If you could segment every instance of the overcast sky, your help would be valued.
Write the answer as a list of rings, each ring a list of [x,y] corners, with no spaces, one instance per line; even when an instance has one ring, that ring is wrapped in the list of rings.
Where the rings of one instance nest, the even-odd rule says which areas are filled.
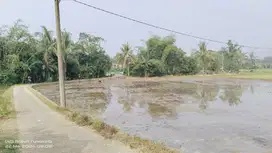
[[[178,31],[212,39],[223,41],[231,39],[241,44],[255,46],[268,47],[272,48],[272,0],[113,0],[81,0],[81,1],[118,13],[147,22]],[[61,5],[61,18],[62,28],[72,33],[75,40],[80,32],[85,32],[102,37],[107,41],[103,44],[106,50],[111,56],[120,50],[121,44],[128,42],[135,47],[143,44],[141,40],[146,40],[150,36],[155,34],[161,36],[169,35],[170,33],[142,25],[100,12],[67,0],[62,0]],[[54,0],[0,0],[0,25],[11,25],[18,19],[22,19],[29,27],[31,32],[40,31],[43,24],[49,29],[55,31],[54,6]],[[185,51],[190,53],[192,49],[196,48],[200,40],[179,35],[176,35],[177,41],[177,45]],[[272,50],[255,50],[258,56],[272,55]],[[209,42],[208,45],[209,49],[218,49],[223,45]],[[244,49],[247,51],[254,51],[251,49]]]

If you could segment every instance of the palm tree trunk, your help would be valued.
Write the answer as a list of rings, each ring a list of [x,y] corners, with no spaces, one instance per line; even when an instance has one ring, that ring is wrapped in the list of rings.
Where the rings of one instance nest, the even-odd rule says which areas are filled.
[[[123,65],[123,72],[126,67],[127,59],[126,55],[124,58]]]
[[[127,73],[129,77],[130,75],[130,70],[128,65],[127,69],[128,73]]]

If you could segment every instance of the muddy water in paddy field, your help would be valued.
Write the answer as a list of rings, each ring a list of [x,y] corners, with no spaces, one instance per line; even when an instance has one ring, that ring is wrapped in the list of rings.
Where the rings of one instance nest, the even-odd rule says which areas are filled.
[[[207,79],[203,80],[189,79],[184,80],[176,79],[151,81],[137,80],[133,79],[129,80],[112,80],[104,80],[101,84],[97,80],[91,81],[79,81],[68,82],[66,86],[67,90],[67,103],[68,107],[76,111],[90,115],[99,117],[108,123],[119,127],[126,132],[165,143],[171,147],[177,148],[182,150],[186,153],[197,152],[201,153],[220,152],[225,153],[240,152],[251,153],[272,151],[272,83],[260,81],[225,80],[219,79]],[[43,93],[53,100],[58,101],[57,85],[47,85],[37,88]]]

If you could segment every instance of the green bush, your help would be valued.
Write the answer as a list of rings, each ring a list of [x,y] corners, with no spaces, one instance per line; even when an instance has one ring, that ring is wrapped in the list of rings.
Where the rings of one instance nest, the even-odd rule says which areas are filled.
[[[144,76],[151,76],[149,77],[156,76],[162,76],[166,74],[165,69],[165,68],[164,64],[160,61],[155,59],[152,59],[147,62],[142,62],[135,65],[132,69],[132,70],[131,74],[135,76],[139,76],[143,77]]]
[[[199,72],[199,70],[197,66],[197,63],[196,59],[195,59],[191,57],[187,57],[182,60],[184,61],[180,63],[179,68],[179,73],[182,74],[195,74]]]
[[[104,122],[99,120],[95,120],[92,125],[95,130],[99,132],[102,131],[105,127],[105,123]]]

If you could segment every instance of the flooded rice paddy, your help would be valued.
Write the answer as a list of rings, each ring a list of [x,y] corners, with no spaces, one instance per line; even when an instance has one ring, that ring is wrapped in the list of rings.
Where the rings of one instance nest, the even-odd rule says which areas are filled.
[[[129,134],[136,135],[156,141],[164,143],[171,147],[179,149],[185,153],[258,153],[263,153],[272,152],[272,82],[239,80],[229,79],[184,79],[179,78],[157,79],[118,79],[111,78],[107,79],[103,79],[101,83],[97,80],[85,80],[66,82],[67,105],[69,108],[80,113],[101,118],[107,123],[118,127]],[[46,84],[48,85],[36,86],[38,90],[52,100],[58,102],[58,84]]]

